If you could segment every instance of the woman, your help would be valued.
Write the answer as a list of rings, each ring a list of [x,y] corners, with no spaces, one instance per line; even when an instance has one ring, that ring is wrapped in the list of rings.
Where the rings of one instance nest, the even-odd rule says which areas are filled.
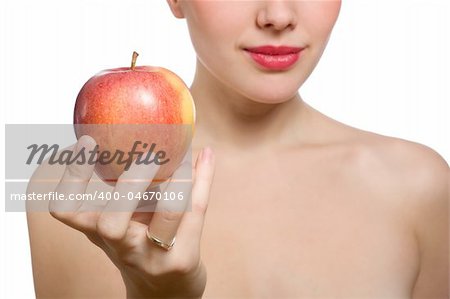
[[[186,19],[197,56],[196,74],[191,89],[197,109],[196,135],[193,141],[194,157],[198,157],[195,168],[195,181],[192,191],[192,211],[184,213],[113,214],[109,213],[74,214],[54,213],[47,215],[29,212],[28,217],[36,292],[39,298],[154,298],[158,297],[257,298],[448,298],[448,189],[449,167],[439,155],[425,146],[352,128],[323,115],[304,101],[297,91],[311,73],[322,55],[339,13],[341,1],[195,1],[167,0],[174,17]],[[92,167],[60,169],[61,182],[48,189],[84,191],[92,175]],[[116,190],[146,190],[144,184],[118,184]],[[40,166],[32,180],[45,178],[47,166]],[[87,147],[94,146],[91,138],[85,137],[78,142]],[[46,192],[36,184],[32,182],[28,190]],[[73,178],[83,183],[76,185],[67,183]],[[171,241],[176,234],[176,243],[170,249]],[[146,236],[146,227],[152,235]]]

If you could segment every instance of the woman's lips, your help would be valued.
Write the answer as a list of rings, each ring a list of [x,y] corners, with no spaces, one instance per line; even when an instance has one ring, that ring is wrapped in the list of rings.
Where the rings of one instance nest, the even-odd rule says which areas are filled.
[[[283,70],[287,69],[293,65],[300,57],[300,53],[304,49],[300,47],[278,46],[262,46],[260,47],[244,48],[245,52],[257,63],[263,67],[267,69],[274,70]]]

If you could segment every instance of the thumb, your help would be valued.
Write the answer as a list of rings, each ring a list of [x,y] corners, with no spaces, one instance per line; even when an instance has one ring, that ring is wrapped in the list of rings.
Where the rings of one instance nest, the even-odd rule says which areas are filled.
[[[63,175],[55,191],[65,195],[65,200],[59,201],[50,201],[49,205],[49,209],[55,216],[57,212],[66,211],[70,211],[74,212],[82,203],[82,201],[74,200],[69,200],[70,195],[74,196],[85,193],[89,181],[93,173],[94,167],[96,165],[90,165],[87,163],[77,163],[78,159],[67,164]],[[96,143],[94,139],[87,135],[83,135],[75,145],[71,156],[73,160],[81,151],[87,152],[95,148]]]

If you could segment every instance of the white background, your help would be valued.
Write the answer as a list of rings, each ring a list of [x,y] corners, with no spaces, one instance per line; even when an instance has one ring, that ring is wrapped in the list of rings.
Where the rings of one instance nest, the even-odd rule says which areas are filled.
[[[301,90],[302,97],[314,107],[335,119],[359,128],[423,143],[438,151],[448,162],[450,158],[450,106],[449,102],[450,76],[450,1],[416,0],[343,0],[341,14],[328,47],[316,70]],[[94,74],[103,69],[129,65],[132,51],[139,51],[138,64],[163,66],[177,72],[189,86],[194,75],[195,57],[184,21],[173,18],[165,0],[68,0],[62,1],[52,0],[8,0],[0,3],[0,64],[1,140],[4,140],[4,123],[71,123],[75,98],[83,83]],[[1,298],[34,298],[25,213],[3,213],[1,215],[1,275],[0,280]],[[0,179],[4,181],[4,162],[2,157]],[[4,147],[0,146],[0,155],[4,157]],[[0,194],[4,194],[2,182]]]

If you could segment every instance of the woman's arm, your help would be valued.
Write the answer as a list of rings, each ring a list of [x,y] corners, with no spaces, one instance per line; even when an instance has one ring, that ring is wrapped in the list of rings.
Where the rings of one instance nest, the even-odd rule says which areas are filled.
[[[439,299],[449,298],[449,288],[450,284],[449,275],[449,257],[450,253],[449,246],[449,195],[450,173],[447,163],[438,155],[431,150],[425,150],[418,158],[418,164],[423,166],[415,166],[416,172],[410,175],[414,176],[416,195],[416,226],[415,230],[419,245],[420,253],[420,270],[413,290],[412,299]]]
[[[42,213],[28,213],[27,217],[28,221],[34,282],[36,298],[125,298],[125,287],[118,270],[101,250],[90,242],[85,236],[56,220],[48,214]]]
[[[47,212],[27,212],[27,218],[31,251],[32,264],[35,292],[37,298],[126,298],[126,290],[120,272],[102,250],[90,242],[86,236],[55,219]],[[58,181],[48,181],[39,184],[39,180],[44,180],[60,178],[64,171],[64,166],[57,165],[51,166],[44,162],[35,172],[28,187],[28,192],[44,193],[52,191],[56,188]]]

